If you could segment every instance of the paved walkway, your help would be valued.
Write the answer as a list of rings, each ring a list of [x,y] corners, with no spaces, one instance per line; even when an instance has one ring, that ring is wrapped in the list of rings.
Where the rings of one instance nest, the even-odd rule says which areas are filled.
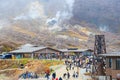
[[[64,73],[67,73],[66,68],[66,66],[64,64],[60,69],[56,70],[57,77],[62,77]],[[77,69],[76,67],[74,70],[69,70],[70,75],[70,79],[68,80],[82,80],[82,76],[80,74],[79,77],[76,79],[72,77],[72,76],[75,70],[76,73]]]
[[[89,78],[91,77],[88,76],[85,76],[84,73],[85,73],[85,69],[80,69],[79,72],[79,77],[77,78],[73,78],[72,76],[75,70],[75,73],[77,71],[77,67],[75,67],[74,70],[69,70],[70,75],[70,79],[69,80],[93,80]],[[57,78],[62,77],[63,78],[63,74],[68,72],[66,70],[66,65],[60,65],[58,66],[52,66],[51,68],[55,70],[56,74],[56,76]],[[38,79],[34,79],[35,80],[48,80],[45,78],[40,78]],[[21,80],[27,80],[25,79],[18,79]],[[51,80],[52,76],[51,74],[50,79]],[[64,80],[68,80],[69,79],[62,79]],[[33,79],[29,79],[29,80],[33,80]]]
[[[77,71],[77,67],[75,67],[74,70],[69,70],[70,75],[70,79],[68,80],[90,80],[90,77],[89,76],[85,76],[84,73],[85,73],[85,69],[80,69],[79,72],[80,70],[79,74],[79,77],[77,78],[73,78],[72,76],[75,70],[75,73]],[[63,64],[59,69],[55,70],[56,74],[56,76],[57,78],[62,77],[63,77],[63,74],[66,73],[67,73],[66,68],[65,64],[64,66]],[[64,78],[63,80],[65,80]]]

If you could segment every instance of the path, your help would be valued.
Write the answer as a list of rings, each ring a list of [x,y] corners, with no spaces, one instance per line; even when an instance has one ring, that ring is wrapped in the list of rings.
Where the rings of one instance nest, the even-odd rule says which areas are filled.
[[[80,70],[79,75],[79,77],[77,78],[73,78],[72,76],[75,70],[76,71],[77,71],[77,67],[76,66],[74,70],[69,70],[70,75],[70,79],[68,80],[93,80],[89,78],[91,77],[89,77],[84,75],[85,71],[85,69],[80,69],[79,72]],[[66,70],[66,65],[59,65],[57,66],[52,66],[51,68],[55,70],[56,74],[57,79],[58,78],[61,77],[63,77],[63,74],[68,72]],[[38,79],[34,79],[35,80],[48,80],[45,78],[40,78]],[[25,79],[18,79],[21,80],[27,80]],[[52,76],[51,74],[50,79],[51,80]],[[33,79],[29,79],[29,80],[33,80]],[[62,80],[66,80],[68,79],[64,79]]]
[[[59,69],[55,70],[56,74],[56,77],[60,78],[58,77],[63,77],[63,74],[66,73],[67,73],[66,68],[65,64],[64,66],[63,64],[60,69],[59,67]],[[70,79],[68,80],[83,80],[82,77],[81,73],[80,73],[78,78],[77,79],[72,77],[72,76],[75,70],[76,71],[77,71],[77,68],[76,68],[73,70],[69,70],[70,75]]]
[[[0,74],[2,72],[14,70],[22,70],[24,69],[14,68],[12,69],[6,69],[0,70]]]

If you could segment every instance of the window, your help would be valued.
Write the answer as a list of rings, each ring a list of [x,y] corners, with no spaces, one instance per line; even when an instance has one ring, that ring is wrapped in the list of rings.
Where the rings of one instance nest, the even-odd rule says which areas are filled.
[[[111,69],[112,65],[112,59],[109,59],[109,66]]]
[[[0,55],[0,59],[4,58],[3,57],[3,55]]]
[[[120,70],[120,59],[117,59],[116,62],[116,69],[119,70]]]

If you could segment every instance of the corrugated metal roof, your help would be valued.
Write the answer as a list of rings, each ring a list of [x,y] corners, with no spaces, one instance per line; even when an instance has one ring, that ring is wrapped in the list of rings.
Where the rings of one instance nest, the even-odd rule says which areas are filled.
[[[23,45],[16,50],[15,50],[8,53],[30,53],[38,51],[45,48],[49,48],[60,52],[81,52],[86,51],[91,49],[55,49],[48,47],[43,47],[45,46],[40,47],[29,44],[24,44],[26,45]]]
[[[99,56],[110,57],[120,57],[120,52],[110,52],[112,53],[100,54],[99,55]]]
[[[12,51],[9,53],[30,53],[43,49],[47,47],[23,47],[25,48],[21,48],[17,50]]]
[[[59,49],[60,51],[65,52],[81,52],[89,50],[90,49],[79,49],[75,50],[63,49]]]

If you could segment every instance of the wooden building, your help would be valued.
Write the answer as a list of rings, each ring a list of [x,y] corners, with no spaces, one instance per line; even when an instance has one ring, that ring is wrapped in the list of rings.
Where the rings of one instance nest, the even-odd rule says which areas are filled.
[[[91,56],[93,51],[94,50],[88,49],[83,49],[73,48],[69,48],[67,49],[59,49],[60,51],[64,53],[65,56],[75,56],[79,57],[81,55],[87,56]]]
[[[15,50],[8,53],[15,55],[16,58],[33,58],[46,59],[57,58],[61,56],[62,52],[56,49],[55,49],[48,47],[41,47],[29,45],[27,45],[19,47],[17,50]]]
[[[120,52],[112,52],[114,53],[101,54],[98,56],[104,57],[106,61],[106,72],[105,70],[106,76],[111,76],[113,80],[114,79],[117,79],[119,77],[120,79]]]

